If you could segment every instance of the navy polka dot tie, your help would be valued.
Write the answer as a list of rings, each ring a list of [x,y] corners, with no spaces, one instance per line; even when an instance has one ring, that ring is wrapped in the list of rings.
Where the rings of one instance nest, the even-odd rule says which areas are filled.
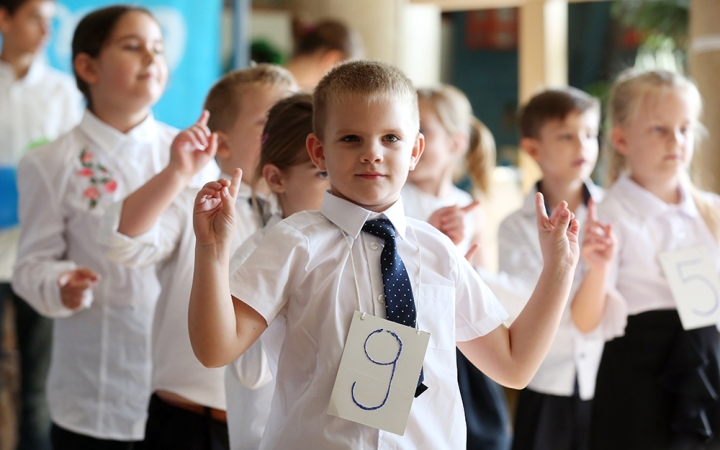
[[[374,219],[366,222],[363,226],[363,231],[385,240],[385,244],[381,254],[381,271],[383,279],[387,320],[415,328],[417,315],[413,294],[409,277],[404,264],[397,251],[394,227],[388,219]],[[422,368],[416,391],[415,398],[428,389],[423,383],[424,376]]]

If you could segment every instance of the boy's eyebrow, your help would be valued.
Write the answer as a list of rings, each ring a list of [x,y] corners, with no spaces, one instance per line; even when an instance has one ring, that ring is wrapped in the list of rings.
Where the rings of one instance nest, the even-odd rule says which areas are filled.
[[[354,135],[367,134],[358,130],[348,129],[338,129],[336,132],[337,135],[341,135],[356,134]],[[384,135],[387,134],[393,134],[402,135],[404,134],[402,128],[389,128],[384,130],[380,133]]]

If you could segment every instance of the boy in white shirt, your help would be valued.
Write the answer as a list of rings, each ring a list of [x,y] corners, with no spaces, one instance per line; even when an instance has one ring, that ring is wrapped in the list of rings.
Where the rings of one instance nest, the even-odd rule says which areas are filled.
[[[224,381],[225,368],[208,369],[202,366],[192,354],[186,325],[193,266],[195,241],[192,229],[192,205],[201,185],[219,175],[218,165],[224,173],[233,172],[236,161],[247,172],[246,183],[252,184],[253,164],[259,157],[263,121],[270,107],[297,87],[290,73],[284,69],[266,64],[261,64],[252,68],[228,73],[212,87],[205,101],[206,109],[199,122],[184,133],[183,146],[173,146],[170,165],[138,190],[106,210],[97,240],[106,248],[106,256],[112,261],[130,267],[145,267],[156,264],[162,289],[159,297],[153,325],[153,356],[152,396],[149,407],[144,445],[151,449],[196,450],[229,449]],[[250,187],[246,186],[246,194],[238,195],[236,207],[240,226],[232,246],[237,247],[262,223],[262,218],[250,205]],[[249,427],[239,430],[243,443],[259,442],[261,431],[251,432]],[[211,162],[215,147],[219,147],[218,164]]]
[[[522,109],[519,118],[522,149],[538,163],[543,173],[543,178],[527,196],[521,209],[512,214],[501,223],[499,234],[499,270],[511,277],[519,292],[528,294],[540,276],[543,257],[535,229],[534,199],[538,191],[543,194],[549,208],[565,200],[579,221],[585,223],[594,201],[602,200],[602,190],[589,179],[598,156],[598,133],[600,117],[600,104],[596,99],[575,88],[549,89],[534,96]],[[602,337],[581,333],[573,324],[568,304],[550,351],[526,389],[520,391],[515,420],[513,450],[582,450],[587,448],[591,401],[594,393],[595,380],[603,345]],[[525,297],[496,292],[513,319],[523,309]],[[574,282],[573,293],[580,283]]]
[[[455,345],[492,379],[517,388],[528,383],[550,344],[568,296],[578,253],[576,223],[563,203],[548,219],[538,195],[538,224],[547,265],[528,306],[510,330],[500,326],[508,315],[465,259],[458,255],[451,241],[427,223],[405,218],[399,190],[422,153],[424,142],[419,126],[416,94],[411,82],[397,69],[378,62],[357,61],[338,66],[320,82],[314,96],[313,132],[306,143],[314,163],[328,174],[331,186],[320,211],[297,213],[273,227],[242,266],[227,280],[231,238],[234,226],[234,198],[241,174],[237,170],[232,179],[208,184],[199,194],[195,206],[196,259],[189,318],[191,343],[197,357],[205,366],[222,366],[244,352],[280,313],[287,318],[287,332],[278,363],[277,383],[270,419],[260,448],[282,449],[289,448],[325,449],[350,448],[444,449],[465,447],[465,422],[456,380]],[[419,382],[405,388],[428,387],[427,391],[413,402],[404,437],[326,414],[350,324],[358,305],[362,311],[400,323],[406,319],[431,335]],[[384,282],[389,272],[410,284],[402,292],[416,296],[398,305],[391,281]],[[405,262],[392,270],[381,273],[381,255],[388,252]],[[386,244],[375,234],[384,229]],[[398,317],[396,307],[402,309],[405,319]]]
[[[12,269],[15,259],[19,234],[17,223],[17,192],[13,182],[16,165],[26,150],[53,139],[68,131],[79,122],[81,111],[81,96],[71,77],[46,66],[41,53],[48,38],[55,9],[55,0],[0,0],[0,31],[2,46],[0,53],[0,169],[0,183],[3,187],[0,199],[3,220],[0,224],[0,336],[2,328],[5,300],[11,302],[14,308],[20,364],[21,413],[18,449],[44,450],[49,448],[48,436],[50,424],[45,395],[45,387],[50,356],[52,320],[41,317],[10,289]]]

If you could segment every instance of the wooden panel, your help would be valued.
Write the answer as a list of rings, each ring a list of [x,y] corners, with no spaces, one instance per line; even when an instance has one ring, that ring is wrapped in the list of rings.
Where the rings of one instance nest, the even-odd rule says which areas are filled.
[[[521,6],[530,3],[538,2],[542,0],[410,0],[411,3],[435,4],[441,7],[443,11],[463,10],[484,9],[494,8],[513,7]],[[605,0],[569,0],[570,3],[576,3],[596,1],[607,1]]]

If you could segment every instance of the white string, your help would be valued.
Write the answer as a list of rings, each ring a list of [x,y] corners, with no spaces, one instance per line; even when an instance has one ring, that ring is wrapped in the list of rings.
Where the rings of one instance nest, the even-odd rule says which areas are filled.
[[[419,334],[419,298],[421,281],[422,261],[422,253],[418,238],[413,227],[408,225],[412,232],[418,248],[418,275],[416,291],[417,295],[413,295],[416,311],[416,322],[415,327]],[[352,268],[353,270],[353,276],[358,304],[358,309],[362,314],[361,319],[364,319],[365,314],[362,310],[361,303],[361,299],[359,287],[357,279],[357,274],[352,250],[352,246],[349,240],[346,232],[343,229],[342,232],[349,250]]]

